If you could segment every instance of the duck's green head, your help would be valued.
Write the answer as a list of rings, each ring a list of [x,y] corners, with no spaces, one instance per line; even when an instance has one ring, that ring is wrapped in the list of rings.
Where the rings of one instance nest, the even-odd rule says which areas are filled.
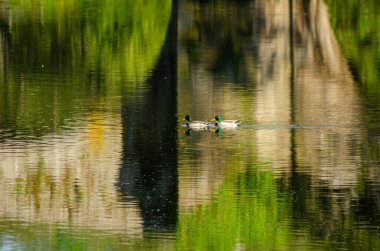
[[[222,120],[222,117],[220,115],[216,115],[215,118],[215,119],[219,124]]]
[[[185,118],[186,121],[190,123],[192,122],[192,117],[190,115],[186,115]]]

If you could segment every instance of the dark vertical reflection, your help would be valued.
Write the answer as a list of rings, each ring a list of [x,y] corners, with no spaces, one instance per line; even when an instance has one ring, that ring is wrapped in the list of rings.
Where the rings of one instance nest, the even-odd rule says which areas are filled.
[[[3,81],[6,79],[7,72],[5,67],[7,64],[8,59],[8,55],[10,39],[9,25],[7,21],[7,14],[4,10],[0,10],[1,15],[0,18],[0,55],[2,55],[0,58],[0,76],[1,74],[0,80]]]
[[[122,106],[123,134],[123,160],[120,172],[119,187],[125,199],[137,199],[140,206],[145,231],[165,232],[174,230],[177,220],[178,190],[177,165],[177,134],[176,129],[177,125],[176,110],[177,103],[176,96],[177,62],[176,55],[177,33],[177,3],[173,0],[172,9],[172,14],[164,46],[154,71],[151,76],[146,82],[147,89],[143,91],[143,98],[139,101],[123,98]]]
[[[297,170],[298,165],[297,162],[297,155],[296,130],[292,128],[290,132],[291,142],[291,147],[290,145],[291,153],[291,175],[290,180],[293,205],[293,217],[296,219],[305,217],[306,201],[307,195],[306,193],[309,182],[308,176],[298,173]],[[294,19],[293,10],[294,12],[293,4],[293,0],[289,0],[289,45],[290,77],[290,115],[292,124],[297,124],[296,117],[296,105],[295,86],[296,82],[295,73],[295,67],[294,48],[295,44],[294,37],[294,24],[293,26]]]
[[[8,57],[10,46],[11,38],[10,33],[9,24],[7,20],[7,12],[2,9],[0,11],[0,88],[5,89],[6,82],[8,73],[7,68],[8,61]],[[0,108],[0,129],[5,128],[9,122],[9,116],[8,112],[2,112]],[[9,105],[8,99],[8,95],[4,92],[0,90],[0,101],[3,106],[3,111],[9,111],[8,103]]]

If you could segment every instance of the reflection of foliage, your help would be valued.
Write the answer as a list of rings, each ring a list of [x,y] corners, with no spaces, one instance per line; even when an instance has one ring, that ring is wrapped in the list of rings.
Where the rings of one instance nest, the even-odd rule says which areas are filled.
[[[97,0],[89,1],[39,1],[31,5],[22,0],[14,0],[10,6],[12,10],[11,14],[12,22],[10,26],[12,49],[17,50],[16,67],[22,70],[31,70],[42,66],[47,67],[53,67],[65,74],[67,70],[79,72],[85,67],[89,70],[101,70],[102,74],[114,73],[127,74],[125,81],[143,81],[153,66],[165,38],[171,10],[170,1],[126,1],[115,0],[106,2]]]
[[[222,78],[229,82],[246,82],[247,75],[245,61],[246,56],[243,52],[247,45],[251,45],[252,33],[252,21],[248,6],[249,1],[235,1],[231,2],[219,1],[200,1],[199,6],[199,14],[193,14],[197,18],[192,25],[181,35],[188,52],[190,59],[194,63],[202,62],[208,64],[208,68],[218,77]],[[246,7],[241,7],[241,5],[246,5]]]
[[[0,55],[5,63],[0,73],[3,77],[0,93],[0,124],[28,134],[40,135],[57,130],[64,120],[70,120],[74,114],[84,111],[90,102],[99,103],[99,96],[120,95],[120,90],[135,91],[137,84],[143,82],[153,69],[164,43],[171,13],[171,1],[123,1],[119,0],[105,1],[96,0],[86,1],[37,1],[13,0],[8,5],[9,11],[4,16],[1,31],[6,50]]]
[[[352,228],[356,223],[353,216],[355,213],[350,206],[346,207],[348,199],[352,203],[349,196],[342,196],[346,191],[349,195],[349,190],[334,190],[325,189],[310,191],[310,184],[306,175],[302,175],[295,179],[290,180],[284,179],[276,179],[271,172],[261,170],[256,166],[250,168],[247,172],[230,175],[223,184],[220,190],[213,199],[212,203],[196,207],[192,213],[180,215],[177,236],[177,247],[181,250],[187,250],[190,246],[192,250],[233,250],[241,248],[245,250],[266,250],[307,249],[311,247],[354,250],[362,248],[367,250],[378,246],[379,240],[377,234],[371,230],[357,229]],[[346,237],[350,236],[351,240],[347,242]],[[374,212],[369,218],[374,216]]]
[[[380,2],[377,0],[352,0],[348,1],[332,0],[327,0],[331,15],[332,24],[341,47],[349,62],[354,75],[358,78],[360,82],[364,83],[370,94],[375,95],[377,100],[380,95],[380,90],[379,86],[380,80],[380,76],[379,72],[380,66],[380,31],[379,27],[380,19]]]
[[[265,249],[272,250],[283,249],[291,243],[289,233],[283,215],[288,212],[289,205],[288,198],[278,194],[276,187],[276,182],[273,176],[270,172],[263,172],[256,170],[251,170],[246,173],[241,173],[228,179],[224,184],[217,196],[217,202],[197,208],[193,214],[187,215],[182,215],[180,218],[178,236],[179,240],[178,245],[181,250],[191,246],[195,250],[233,250],[239,246],[249,250],[254,249]]]
[[[30,168],[26,168],[22,176],[26,175],[25,178],[19,177],[15,179],[15,190],[17,197],[17,203],[24,204],[26,201],[33,204],[32,205],[37,212],[41,211],[44,212],[49,211],[50,208],[46,208],[46,199],[48,198],[61,197],[64,201],[65,206],[68,210],[81,208],[84,197],[83,189],[80,181],[76,180],[74,176],[71,168],[65,168],[61,186],[59,183],[53,176],[49,174],[45,164],[41,159],[37,165],[37,169]]]
[[[54,194],[54,183],[52,177],[46,173],[45,163],[42,160],[38,162],[37,168],[35,171],[27,172],[25,180],[19,177],[15,179],[16,187],[16,193],[18,198],[22,201],[26,199],[26,201],[32,201],[36,210],[39,211],[41,208],[41,197],[43,197],[46,192]]]

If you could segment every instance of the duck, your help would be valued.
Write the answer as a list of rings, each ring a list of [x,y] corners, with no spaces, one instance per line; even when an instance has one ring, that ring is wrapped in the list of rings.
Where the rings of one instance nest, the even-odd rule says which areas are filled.
[[[209,125],[210,122],[200,121],[193,121],[192,117],[190,115],[186,115],[183,119],[183,121],[186,121],[186,126],[187,128],[198,129],[207,129]]]
[[[222,120],[222,116],[221,115],[217,115],[210,121],[215,121],[214,124],[216,127],[225,128],[237,128],[242,123],[238,120]]]

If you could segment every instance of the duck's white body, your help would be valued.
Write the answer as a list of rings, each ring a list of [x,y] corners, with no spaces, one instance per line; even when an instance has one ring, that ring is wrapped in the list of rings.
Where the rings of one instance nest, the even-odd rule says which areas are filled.
[[[188,128],[195,129],[207,129],[209,125],[209,122],[199,121],[193,121],[191,122],[187,122],[186,125]]]
[[[238,120],[224,120],[220,122],[215,122],[215,126],[223,128],[235,128],[239,126],[240,125],[240,121]]]
[[[222,120],[222,117],[220,115],[216,115],[214,119],[211,120],[215,121],[214,126],[221,128],[236,128],[240,125],[240,121],[238,120]]]

